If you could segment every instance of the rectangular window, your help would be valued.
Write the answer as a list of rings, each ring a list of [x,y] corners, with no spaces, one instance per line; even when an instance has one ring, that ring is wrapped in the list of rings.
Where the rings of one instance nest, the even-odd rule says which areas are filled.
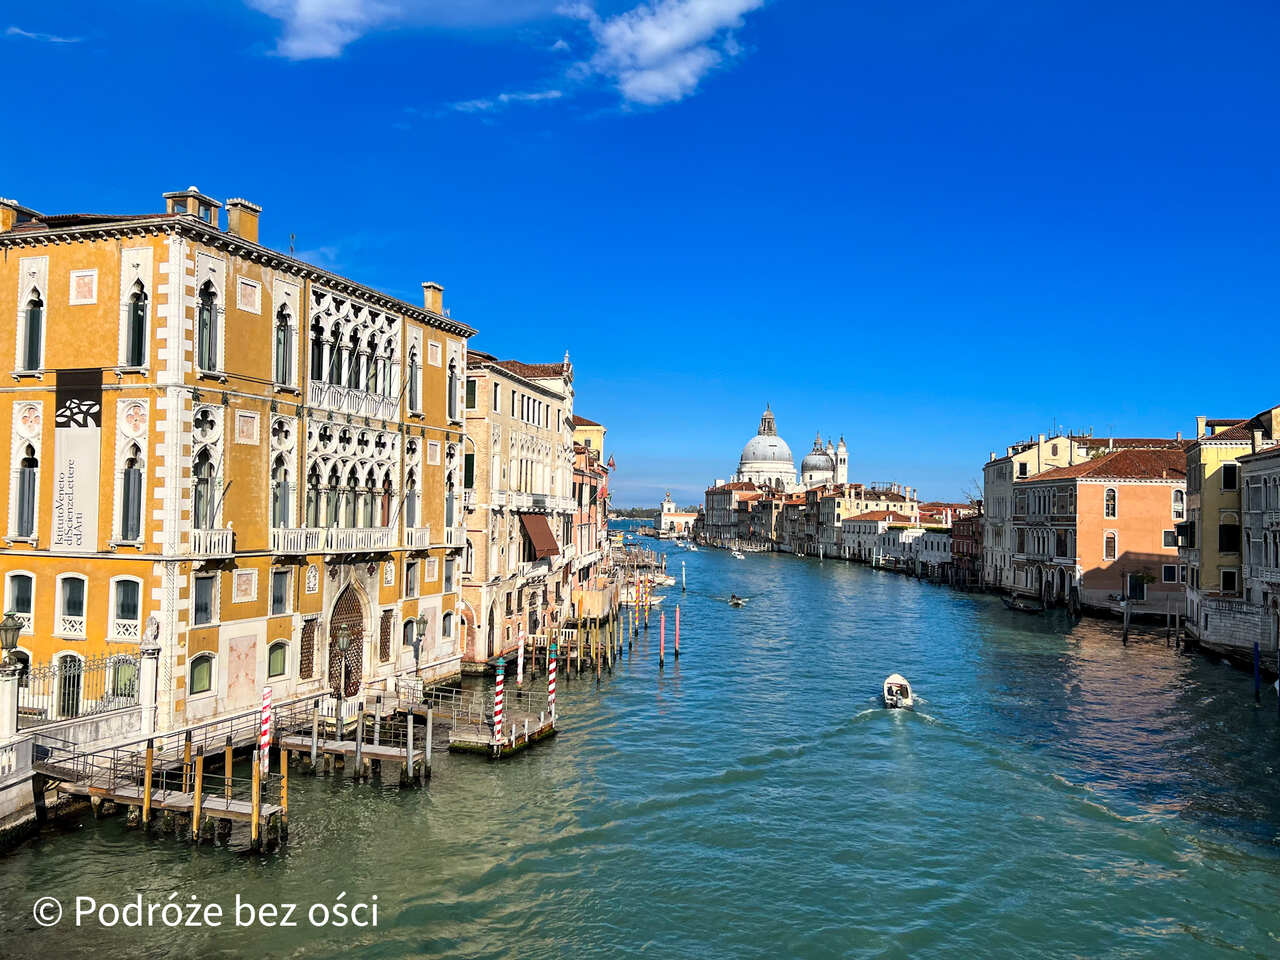
[[[440,465],[441,444],[437,441],[428,441],[427,448],[427,463],[430,465]]]
[[[1133,573],[1128,575],[1128,589],[1127,596],[1131,599],[1138,601],[1142,601],[1146,599],[1146,584],[1142,574]]]
[[[456,562],[454,558],[446,558],[444,565],[444,576],[443,593],[451,593],[454,589],[454,571]]]
[[[273,570],[271,578],[271,615],[285,614],[289,612],[289,598],[290,574],[288,570]]]
[[[442,352],[440,343],[436,341],[428,341],[428,364],[435,366],[441,366],[442,362]]]
[[[1233,569],[1225,569],[1221,571],[1221,592],[1225,594],[1235,594],[1238,590],[1238,572]]]
[[[474,489],[475,483],[475,453],[467,452],[464,457],[464,488],[469,490]]]
[[[128,580],[116,580],[115,585],[115,605],[114,616],[116,621],[131,622],[137,622],[140,614],[139,605],[139,585],[136,581]]]
[[[1177,541],[1177,535],[1175,530],[1163,530],[1163,546],[1167,548],[1175,548],[1178,546]]]
[[[500,412],[500,385],[496,381],[493,385],[492,408],[494,413]]]
[[[1239,477],[1239,464],[1231,463],[1222,464],[1221,474],[1222,482],[1221,489],[1225,491],[1232,491],[1238,489]]]
[[[1169,564],[1162,565],[1162,579],[1164,583],[1174,583],[1178,582],[1178,569],[1177,565]]]
[[[413,597],[417,596],[418,577],[418,565],[417,561],[406,561],[405,568],[404,597]]]
[[[426,561],[425,577],[427,582],[435,582],[438,577],[438,558],[432,557]]]
[[[215,576],[196,576],[194,583],[193,614],[192,622],[196,625],[207,624],[213,622],[214,616],[215,586]]]
[[[1219,542],[1218,549],[1220,553],[1236,553],[1240,552],[1241,535],[1240,524],[1236,523],[1219,523]]]
[[[474,378],[468,378],[466,382],[466,409],[471,410],[476,409],[477,401],[477,380]]]

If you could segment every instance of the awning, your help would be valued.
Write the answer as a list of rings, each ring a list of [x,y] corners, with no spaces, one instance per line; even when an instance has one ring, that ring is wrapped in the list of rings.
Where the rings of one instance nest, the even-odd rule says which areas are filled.
[[[532,542],[537,560],[557,555],[560,553],[555,537],[545,516],[541,514],[523,514],[519,515],[523,527]]]

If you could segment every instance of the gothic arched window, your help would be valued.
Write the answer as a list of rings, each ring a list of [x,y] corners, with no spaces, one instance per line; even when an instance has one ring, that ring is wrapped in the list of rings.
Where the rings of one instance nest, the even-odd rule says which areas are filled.
[[[284,385],[292,385],[292,367],[293,353],[292,334],[287,307],[282,306],[277,313],[275,325],[275,379],[277,384]]]
[[[27,444],[22,453],[19,472],[17,526],[17,535],[21,537],[35,537],[35,510],[38,487],[38,474],[39,462],[33,445]]]
[[[216,293],[211,282],[205,282],[200,291],[198,301],[197,334],[197,365],[202,370],[209,371],[218,369],[217,341]]]
[[[193,465],[194,485],[193,510],[193,526],[197,529],[212,529],[214,525],[214,516],[215,510],[213,480],[213,463],[208,449],[203,449],[197,456]]]
[[[141,538],[142,487],[142,472],[140,468],[141,453],[137,445],[133,445],[127,453],[122,476],[121,509],[121,526],[120,533],[122,540],[135,541]]]
[[[146,360],[146,347],[147,299],[142,282],[136,282],[130,296],[125,334],[125,351],[124,362],[126,366],[135,367],[145,366]]]
[[[42,362],[44,303],[38,291],[33,291],[26,305],[22,359],[22,370],[41,370]]]

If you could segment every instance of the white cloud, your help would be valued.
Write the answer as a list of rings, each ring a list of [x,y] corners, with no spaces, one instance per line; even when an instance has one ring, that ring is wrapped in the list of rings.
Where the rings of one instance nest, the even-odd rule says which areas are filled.
[[[11,24],[5,32],[7,36],[14,36],[44,42],[60,44],[70,44],[82,42],[80,37],[65,37],[47,33],[27,31]]]
[[[525,103],[534,103],[558,99],[563,96],[563,91],[556,89],[543,91],[502,93],[493,98],[485,98],[456,102],[449,105],[452,110],[465,113],[479,113],[495,111],[512,104]]]
[[[586,21],[599,49],[586,65],[587,70],[611,78],[627,101],[647,106],[677,101],[693,93],[705,75],[726,59],[741,52],[732,31],[744,25],[744,15],[762,7],[766,0],[648,0],[628,11],[606,19],[582,2],[560,6],[560,13]]]
[[[401,24],[461,28],[517,23],[552,14],[556,0],[245,0],[250,6],[283,23],[283,32],[277,43],[276,54],[295,60],[338,57],[348,45],[372,30]]]

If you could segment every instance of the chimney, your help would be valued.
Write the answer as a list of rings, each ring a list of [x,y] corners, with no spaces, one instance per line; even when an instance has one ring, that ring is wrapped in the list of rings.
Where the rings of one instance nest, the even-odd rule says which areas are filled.
[[[1182,436],[1181,431],[1177,431],[1175,437],[1176,441],[1181,442],[1182,440]]]
[[[1046,436],[1044,433],[1040,433],[1038,436],[1039,443],[1043,444],[1045,442]]]
[[[989,462],[992,462],[996,460],[996,451],[990,451],[989,458]]]
[[[1207,418],[1204,416],[1196,416],[1196,434],[1198,440],[1205,436]]]
[[[1260,429],[1255,429],[1252,433],[1252,451],[1255,453],[1262,449],[1263,435],[1263,431]]]
[[[422,282],[424,298],[424,309],[438,315],[443,315],[443,288],[440,284],[433,282]]]
[[[227,199],[226,205],[228,213],[227,232],[253,243],[259,243],[259,219],[262,208],[242,198]]]

